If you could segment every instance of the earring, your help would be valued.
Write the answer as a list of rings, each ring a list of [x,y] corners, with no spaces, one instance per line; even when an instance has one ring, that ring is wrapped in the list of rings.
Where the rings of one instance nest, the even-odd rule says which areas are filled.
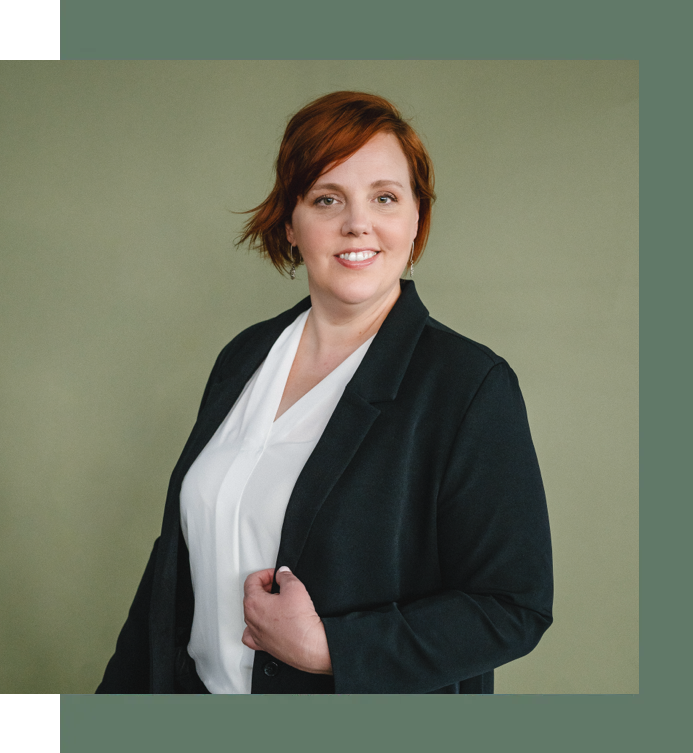
[[[414,246],[414,242],[412,242],[412,245],[410,259],[410,278],[413,278],[413,262]]]
[[[293,249],[293,245],[290,244],[291,264],[290,272],[289,273],[291,280],[294,280],[296,276],[296,270],[294,262]]]

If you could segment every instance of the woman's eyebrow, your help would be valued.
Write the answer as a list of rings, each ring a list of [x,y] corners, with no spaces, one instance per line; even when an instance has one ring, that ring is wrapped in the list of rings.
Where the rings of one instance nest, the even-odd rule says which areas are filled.
[[[309,191],[309,192],[325,190],[342,190],[341,186],[335,183],[318,183],[313,186]]]
[[[391,185],[397,186],[401,188],[404,188],[400,182],[395,180],[387,179],[382,179],[376,181],[371,184],[371,187],[376,188]]]
[[[334,183],[316,183],[310,190],[310,192],[324,190],[344,190],[341,185]],[[381,179],[371,183],[371,188],[378,188],[390,185],[399,186],[397,187],[403,188],[402,184],[398,181],[389,179]]]

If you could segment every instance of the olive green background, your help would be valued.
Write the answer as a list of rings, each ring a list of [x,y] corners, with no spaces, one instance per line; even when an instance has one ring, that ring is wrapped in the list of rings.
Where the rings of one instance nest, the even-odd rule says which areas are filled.
[[[377,92],[395,101],[423,137],[436,166],[438,200],[427,250],[414,273],[419,293],[433,316],[506,357],[520,378],[547,492],[555,549],[555,623],[532,654],[497,671],[497,693],[638,693],[637,563],[637,250],[638,66],[633,61],[86,61],[46,63],[0,62],[0,238],[0,257],[1,535],[0,693],[91,693],[101,677],[160,525],[168,477],[192,425],[206,377],[219,349],[242,328],[284,310],[307,293],[304,269],[292,283],[259,258],[232,246],[245,218],[235,213],[260,203],[272,183],[272,165],[287,118],[309,100],[334,89],[351,88]]]

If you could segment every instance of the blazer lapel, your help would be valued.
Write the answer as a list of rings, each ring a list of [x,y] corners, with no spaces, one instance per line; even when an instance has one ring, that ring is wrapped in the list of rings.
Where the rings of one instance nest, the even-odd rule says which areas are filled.
[[[255,337],[250,338],[240,349],[229,358],[229,362],[223,366],[218,382],[212,386],[207,401],[193,429],[174,471],[181,482],[194,461],[207,444],[228,414],[243,390],[244,386],[267,356],[273,345],[286,327],[294,321],[299,314],[310,306],[310,297],[306,297],[293,307],[274,318],[258,325]]]
[[[352,459],[380,412],[374,403],[394,400],[428,316],[428,312],[416,293],[413,282],[401,280],[402,292],[371,344],[363,360],[346,388],[313,452],[310,456],[296,482],[285,513],[276,567],[287,566],[293,571],[299,560],[313,522],[326,498]],[[277,592],[276,580],[272,591]]]

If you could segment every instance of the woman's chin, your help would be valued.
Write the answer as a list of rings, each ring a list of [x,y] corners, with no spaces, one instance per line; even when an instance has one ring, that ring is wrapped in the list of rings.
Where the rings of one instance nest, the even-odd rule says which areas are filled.
[[[396,289],[399,293],[399,277],[393,281],[371,280],[364,279],[344,280],[326,287],[321,287],[314,291],[311,286],[311,297],[318,296],[324,304],[329,306],[340,305],[354,306],[371,304],[378,305]]]

